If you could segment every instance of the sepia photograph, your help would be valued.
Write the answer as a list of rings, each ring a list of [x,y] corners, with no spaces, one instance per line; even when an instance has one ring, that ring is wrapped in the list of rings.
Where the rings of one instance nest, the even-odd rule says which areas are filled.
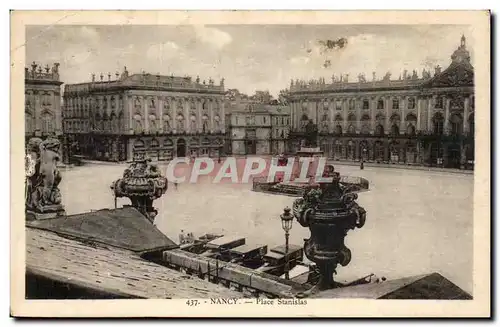
[[[12,81],[11,130],[12,202],[11,226],[12,315],[17,316],[231,316],[275,317],[315,316],[488,316],[490,312],[490,182],[489,15],[488,11],[438,12],[170,12],[12,11]]]

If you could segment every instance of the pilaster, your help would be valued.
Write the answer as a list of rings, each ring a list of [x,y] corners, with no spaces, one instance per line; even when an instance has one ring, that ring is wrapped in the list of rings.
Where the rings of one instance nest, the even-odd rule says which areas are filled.
[[[445,113],[444,130],[447,135],[449,132],[449,117],[450,111],[449,113],[450,101],[452,101],[448,98],[446,98],[445,103]]]

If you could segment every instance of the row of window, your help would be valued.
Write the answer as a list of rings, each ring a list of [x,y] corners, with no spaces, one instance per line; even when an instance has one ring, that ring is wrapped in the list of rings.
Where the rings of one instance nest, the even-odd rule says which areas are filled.
[[[55,132],[55,123],[52,115],[48,114],[46,114],[41,116],[41,129],[42,133],[51,133]],[[27,132],[34,132],[35,128],[35,124],[33,118],[27,116],[25,119],[25,128]]]
[[[187,144],[191,147],[195,147],[202,146],[208,146],[210,145],[219,146],[223,144],[223,139],[216,139],[211,142],[209,138],[204,138],[200,140],[196,139],[191,139],[188,143],[183,139],[179,139],[177,142],[177,146],[183,146],[187,145]],[[149,148],[150,149],[156,149],[160,148],[160,141],[156,139],[152,139],[149,143],[148,148],[145,141],[140,139],[134,140],[133,147],[136,151],[137,150]],[[170,148],[174,146],[174,142],[170,139],[165,139],[163,143],[163,147]]]
[[[412,97],[408,99],[406,109],[416,109],[416,98]],[[401,103],[398,98],[393,98],[391,102],[391,109],[401,109]],[[444,102],[443,97],[437,97],[434,106],[435,108],[442,109],[444,106]],[[370,109],[370,100],[366,99],[362,99],[360,105],[362,109],[366,110]],[[350,99],[346,100],[349,110],[354,110],[356,107],[356,99]],[[386,105],[384,99],[377,99],[376,109],[385,109]],[[334,101],[334,106],[336,110],[342,110],[343,101],[341,100]],[[328,110],[330,106],[329,102],[325,101],[322,105],[323,109]],[[307,102],[302,102],[302,108],[307,110]]]
[[[417,116],[411,113],[406,116],[405,122],[406,121],[417,121]],[[392,114],[390,118],[390,122],[400,121],[401,119],[400,115],[396,114]],[[355,114],[352,113],[347,116],[347,121],[358,121],[358,120]],[[385,120],[385,116],[382,114],[377,114],[375,118],[375,120],[380,122]],[[361,117],[361,121],[371,121],[371,116],[367,114],[365,114]],[[325,122],[329,121],[329,115],[325,113],[322,117],[320,121]],[[337,113],[334,120],[337,121],[342,121],[343,119],[342,115],[338,114]],[[303,122],[309,120],[308,116],[304,114],[301,119]]]
[[[75,98],[77,99],[70,98],[66,98],[65,101],[67,101],[67,110],[78,109],[90,109],[94,102],[96,109],[105,109],[109,108],[114,109],[118,106],[119,108],[123,108],[123,101],[122,96],[119,96],[118,105],[115,97],[111,95],[109,103],[105,98]],[[178,100],[168,100],[163,102],[163,108],[170,111],[172,104],[176,103],[176,108],[182,110],[184,109],[184,103],[188,101]],[[156,100],[151,98],[147,102],[147,107],[153,109],[157,109],[157,104]],[[134,108],[142,108],[142,102],[137,96],[134,100]],[[210,101],[203,101],[202,104],[202,110],[208,110]],[[193,101],[189,101],[191,110],[196,110],[196,103]],[[220,103],[215,100],[213,108],[218,110],[220,107]]]
[[[275,125],[281,125],[286,126],[290,124],[290,118],[288,117],[274,117],[274,120],[270,120],[273,121]],[[246,125],[255,125],[256,123],[257,118],[260,117],[260,116],[248,116],[244,118],[245,120]],[[242,117],[235,116],[235,125],[239,125],[242,121]],[[262,117],[262,123],[263,125],[267,124],[268,120],[267,120],[266,116],[261,116]]]
[[[274,124],[277,125],[289,125],[289,118],[287,117],[274,117]]]

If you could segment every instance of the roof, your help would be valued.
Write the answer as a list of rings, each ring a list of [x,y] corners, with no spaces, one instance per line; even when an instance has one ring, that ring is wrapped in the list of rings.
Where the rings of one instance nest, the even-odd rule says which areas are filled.
[[[385,281],[380,283],[374,283],[338,288],[322,291],[314,295],[313,298],[345,298],[394,299],[471,299],[470,295],[448,280],[436,272],[431,274],[420,275]]]
[[[135,298],[167,299],[172,298],[182,299],[189,298],[242,298],[243,294],[198,278],[197,276],[189,276],[178,271],[144,260],[137,255],[126,250],[115,248],[111,251],[101,247],[90,246],[77,241],[59,236],[54,233],[26,227],[26,273],[67,284],[74,285],[116,297]]]
[[[177,245],[160,231],[143,215],[138,210],[130,206],[114,209],[106,209],[51,219],[34,221],[27,223],[31,227],[54,232],[65,237],[72,237],[86,241],[95,242],[140,253],[150,252],[177,248]]]
[[[472,65],[467,60],[462,62],[454,62],[446,69],[441,73],[433,77],[429,80],[422,84],[421,87],[425,88],[442,87],[453,87],[470,86],[474,86],[474,70]]]

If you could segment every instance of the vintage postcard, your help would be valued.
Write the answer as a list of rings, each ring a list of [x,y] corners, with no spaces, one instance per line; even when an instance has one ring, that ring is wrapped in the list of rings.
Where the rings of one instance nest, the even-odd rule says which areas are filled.
[[[58,317],[489,317],[490,313],[490,17],[489,11],[266,11],[46,11],[12,11],[11,16],[11,161],[12,165],[11,312],[13,316]]]

